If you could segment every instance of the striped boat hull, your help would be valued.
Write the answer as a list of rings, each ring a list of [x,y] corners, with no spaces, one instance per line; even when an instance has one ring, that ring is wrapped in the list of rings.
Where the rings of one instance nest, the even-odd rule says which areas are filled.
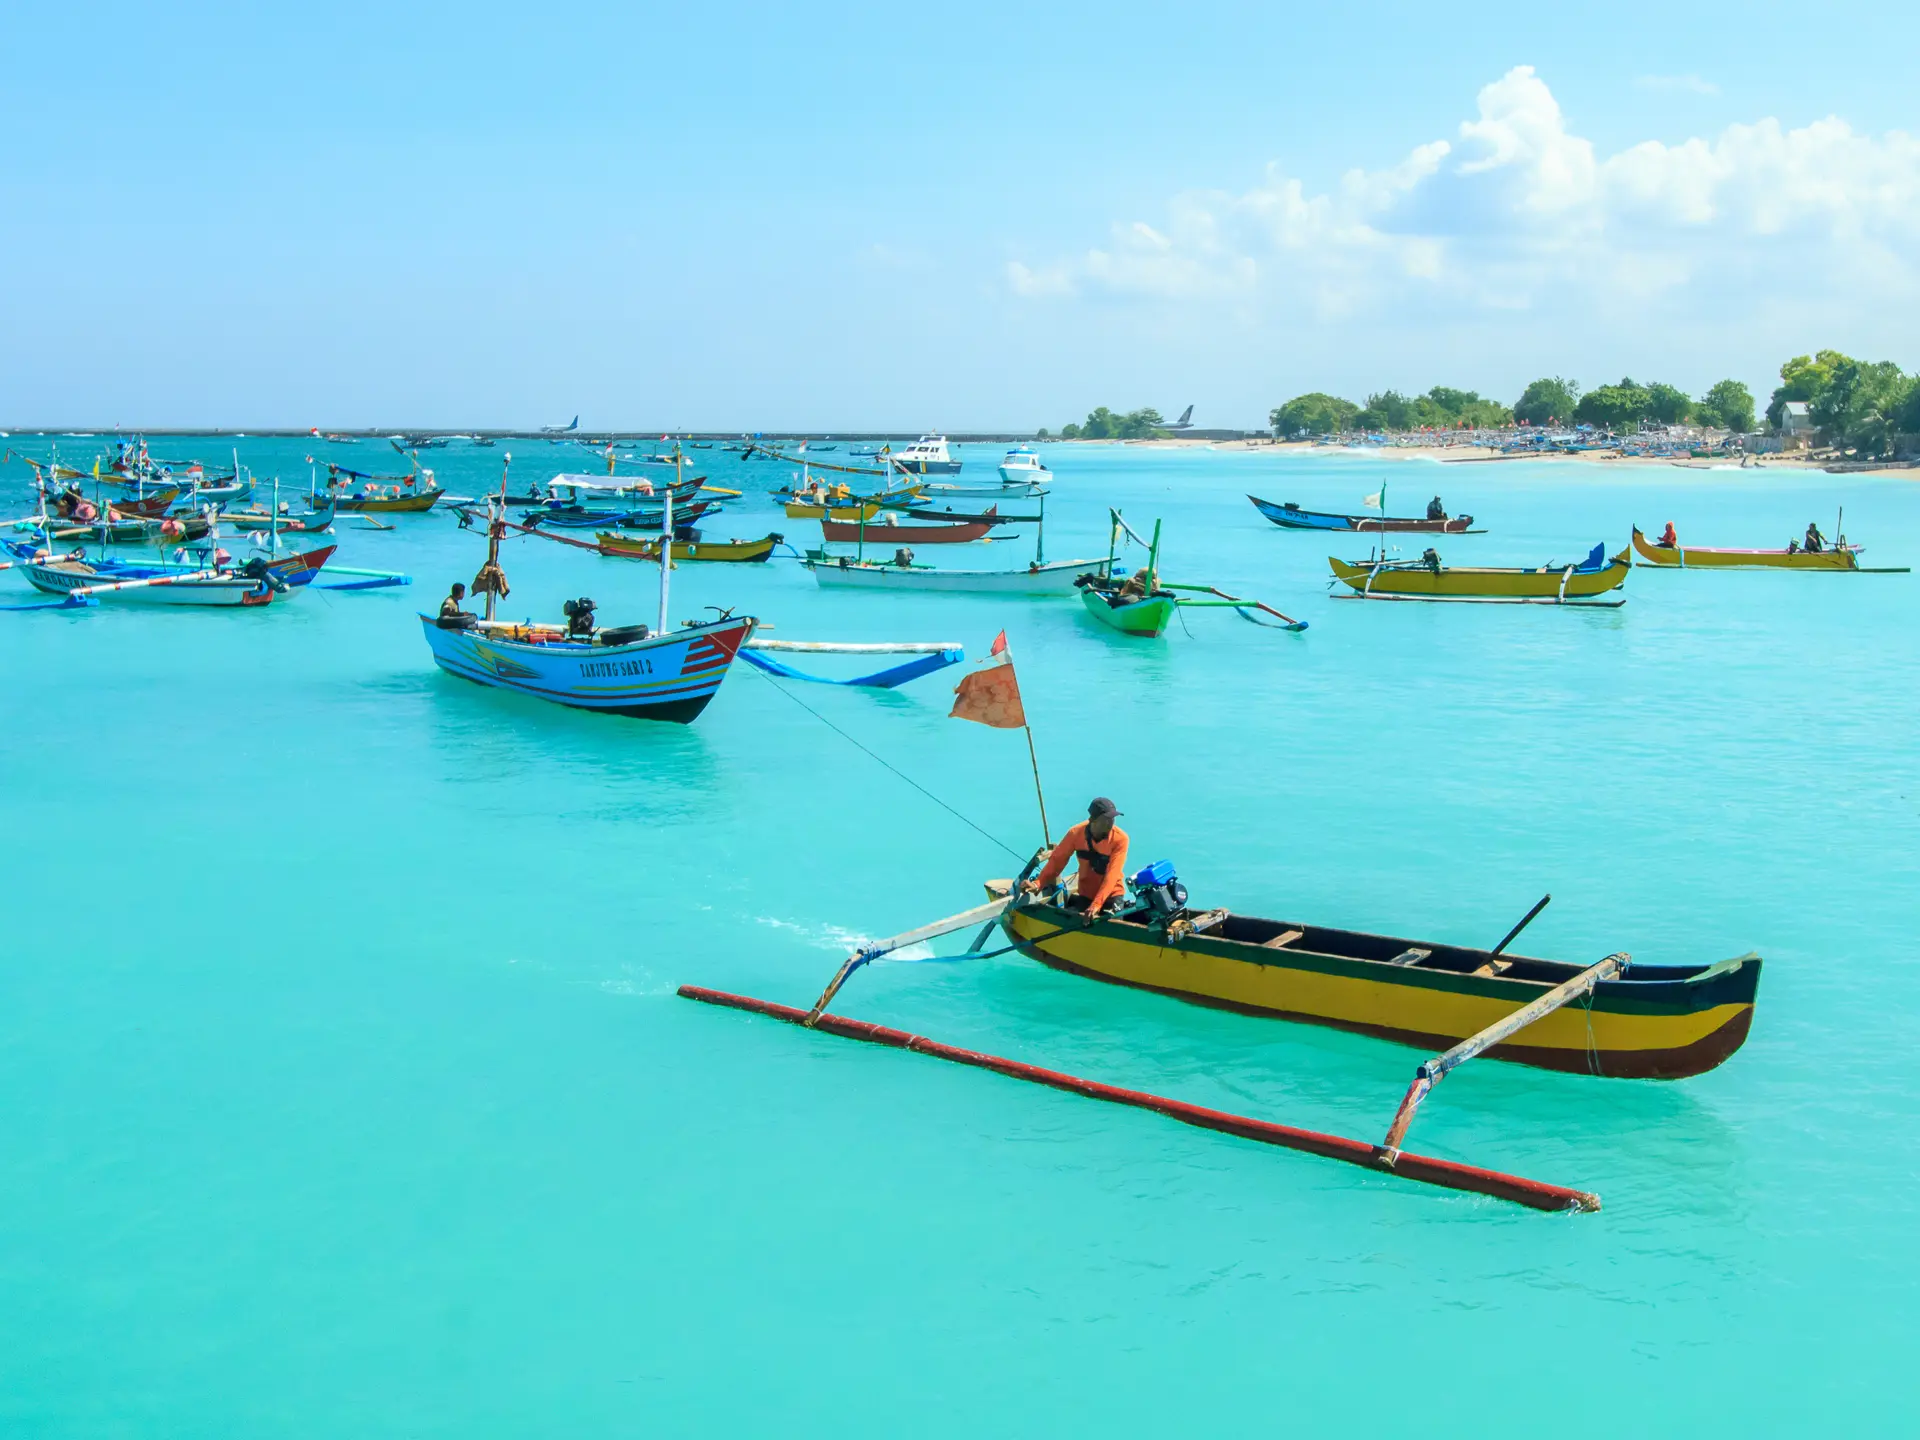
[[[467,680],[571,707],[643,719],[689,723],[702,712],[722,683],[739,648],[758,623],[748,616],[682,629],[626,645],[607,646],[516,638],[512,633],[440,629],[434,617],[421,615],[424,634],[436,663],[446,672]]]

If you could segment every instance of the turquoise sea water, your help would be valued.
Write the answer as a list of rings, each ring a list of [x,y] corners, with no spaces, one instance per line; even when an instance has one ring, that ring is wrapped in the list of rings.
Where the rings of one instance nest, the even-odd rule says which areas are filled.
[[[738,605],[791,639],[1012,641],[1057,829],[1098,792],[1120,801],[1138,860],[1173,857],[1198,903],[1485,946],[1550,890],[1523,949],[1570,959],[1714,960],[1756,948],[1767,958],[1753,1038],[1725,1067],[1681,1084],[1599,1081],[1482,1062],[1455,1073],[1422,1110],[1412,1148],[1601,1192],[1601,1214],[1557,1217],[1414,1185],[978,1073],[675,999],[685,981],[807,1004],[856,939],[966,908],[1017,863],[852,747],[796,697],[1023,853],[1039,838],[1022,738],[946,719],[953,671],[887,695],[778,684],[741,667],[691,728],[581,715],[462,683],[433,669],[413,615],[478,566],[482,542],[442,514],[341,535],[341,563],[409,570],[412,591],[305,595],[263,611],[0,614],[0,856],[13,912],[0,989],[0,1430],[10,1435],[1164,1434],[1242,1430],[1416,1434],[1440,1419],[1560,1434],[1894,1432],[1913,1393],[1915,886],[1920,830],[1915,577],[1632,573],[1620,611],[1368,604],[1326,598],[1327,539],[1272,528],[1243,494],[1349,510],[1384,477],[1400,514],[1438,490],[1492,533],[1438,542],[1451,562],[1543,563],[1672,519],[1694,544],[1778,545],[1841,507],[1870,564],[1920,562],[1920,489],[1871,478],[1055,446],[1048,557],[1101,554],[1106,503],[1166,524],[1165,574],[1256,594],[1313,624],[1294,636],[1201,610],[1161,642],[1119,638],[1061,601],[824,593],[794,564],[675,570],[673,617]],[[971,1047],[1293,1124],[1377,1139],[1421,1054],[1383,1042],[1211,1011],[1059,975],[1010,957],[863,972],[835,1008]],[[557,617],[562,597],[592,594],[605,620],[653,619],[658,570],[525,540],[507,547],[512,612]],[[711,475],[750,493],[709,535],[808,534],[762,496],[786,471],[707,452]],[[499,451],[452,449],[431,461],[456,493],[495,481]],[[243,461],[304,485],[306,442],[241,441]],[[515,480],[597,467],[582,451],[520,443]],[[332,451],[359,468],[399,469],[383,445]],[[155,443],[156,453],[224,454],[226,441]],[[0,492],[22,514],[27,473],[11,465]]]

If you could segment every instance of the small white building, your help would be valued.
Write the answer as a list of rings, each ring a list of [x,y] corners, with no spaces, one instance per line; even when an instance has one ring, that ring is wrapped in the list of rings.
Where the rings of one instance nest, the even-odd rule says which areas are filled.
[[[1788,401],[1783,404],[1782,422],[1780,427],[1781,435],[1789,437],[1803,437],[1811,435],[1814,428],[1808,403],[1799,401]]]

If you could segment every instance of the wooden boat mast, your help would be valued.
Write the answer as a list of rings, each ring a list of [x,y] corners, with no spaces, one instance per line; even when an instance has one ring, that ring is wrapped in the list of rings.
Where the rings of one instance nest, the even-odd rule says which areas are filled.
[[[671,564],[671,547],[673,535],[673,501],[675,489],[671,487],[663,498],[660,562],[660,584],[657,632],[664,635],[668,629],[669,583]],[[676,441],[675,455],[676,489],[683,479],[683,452]]]

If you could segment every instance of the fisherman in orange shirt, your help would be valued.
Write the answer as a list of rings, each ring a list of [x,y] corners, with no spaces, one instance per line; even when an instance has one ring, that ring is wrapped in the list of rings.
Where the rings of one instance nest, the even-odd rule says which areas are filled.
[[[1059,879],[1069,859],[1078,858],[1075,893],[1067,902],[1067,909],[1086,912],[1090,918],[1123,895],[1129,837],[1114,823],[1119,813],[1112,800],[1101,796],[1090,803],[1087,821],[1069,828],[1037,877],[1022,883],[1022,888],[1027,894],[1047,890]]]

